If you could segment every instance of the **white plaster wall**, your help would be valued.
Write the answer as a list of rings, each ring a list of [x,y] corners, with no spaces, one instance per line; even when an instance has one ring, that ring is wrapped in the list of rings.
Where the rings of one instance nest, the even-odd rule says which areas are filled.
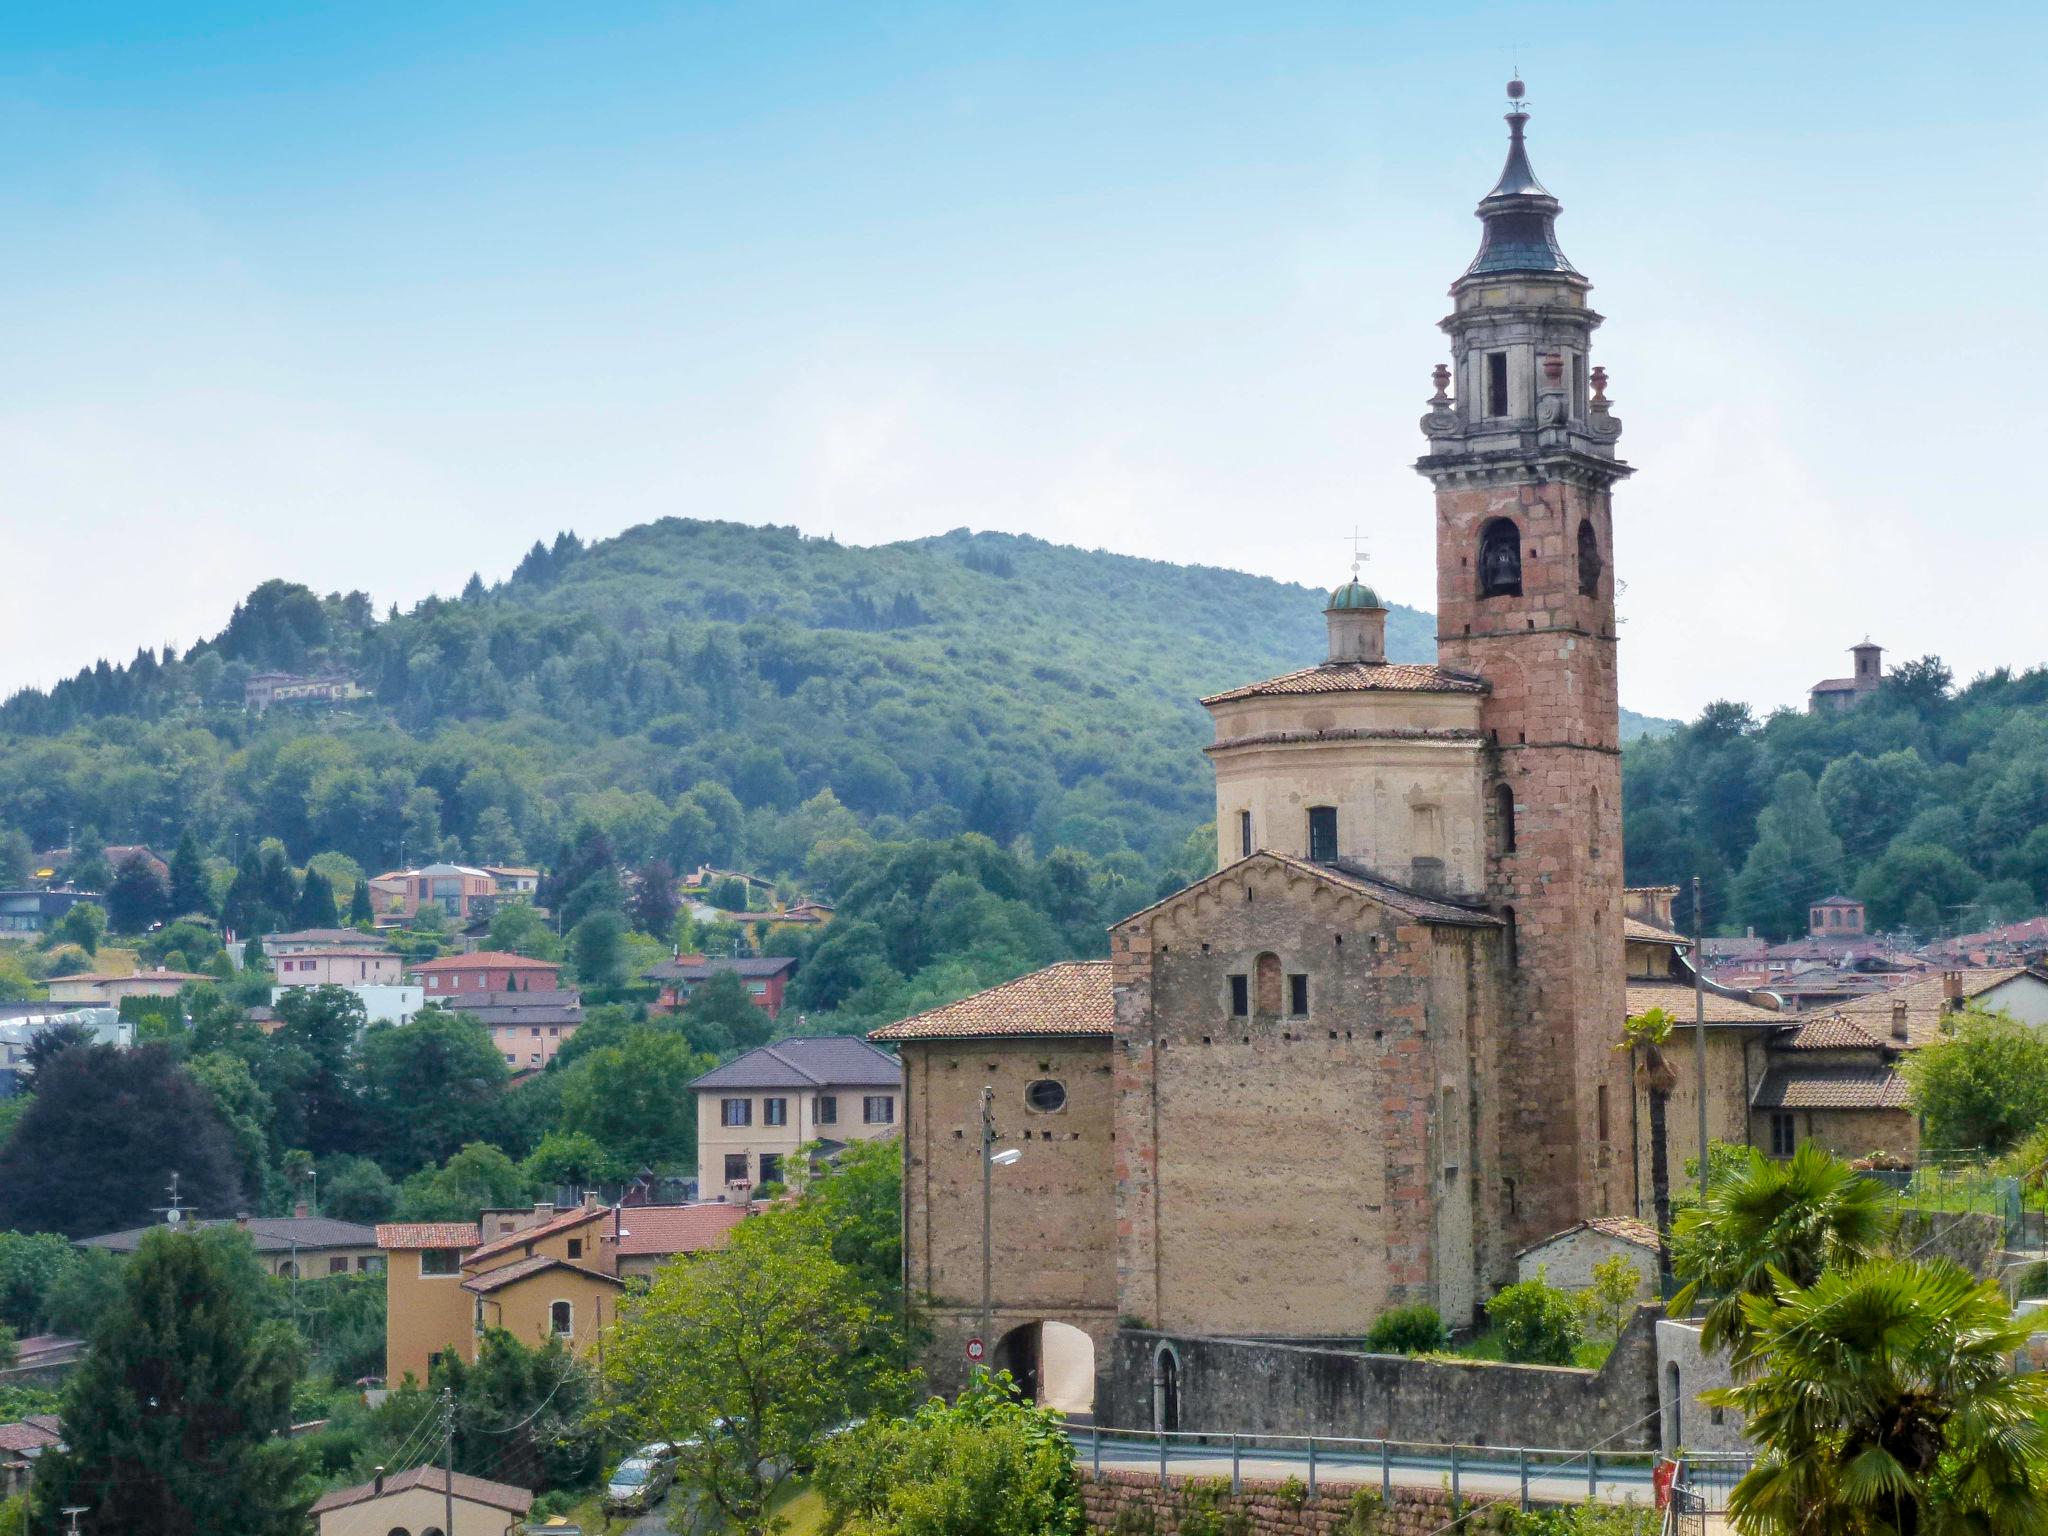
[[[1692,1451],[1753,1451],[1755,1447],[1745,1434],[1736,1410],[1713,1410],[1699,1400],[1701,1393],[1733,1384],[1725,1355],[1706,1356],[1701,1350],[1699,1326],[1689,1322],[1661,1319],[1656,1322],[1657,1374],[1661,1420],[1661,1447],[1667,1454],[1681,1446]],[[1676,1373],[1677,1393],[1673,1395],[1673,1369]]]

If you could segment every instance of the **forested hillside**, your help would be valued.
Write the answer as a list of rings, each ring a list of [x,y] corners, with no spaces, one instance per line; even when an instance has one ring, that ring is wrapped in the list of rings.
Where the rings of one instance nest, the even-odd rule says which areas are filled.
[[[1774,938],[1805,932],[1807,903],[1840,890],[1868,902],[1870,923],[1881,930],[1907,929],[1924,941],[2032,916],[2048,905],[2048,669],[1988,674],[1959,689],[1939,659],[1928,657],[1896,669],[1875,696],[1842,715],[1819,716],[1784,710],[1759,723],[1742,704],[1717,703],[1676,734],[1630,745],[1624,760],[1625,858],[1631,882],[1680,882],[1700,874],[1708,930],[1739,932],[1749,925]]]

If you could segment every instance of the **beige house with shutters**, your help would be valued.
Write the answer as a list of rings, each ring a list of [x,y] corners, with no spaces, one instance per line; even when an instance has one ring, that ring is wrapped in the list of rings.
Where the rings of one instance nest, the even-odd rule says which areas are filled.
[[[816,1142],[827,1148],[896,1134],[900,1118],[903,1072],[898,1058],[853,1036],[784,1039],[748,1052],[696,1080],[699,1129],[699,1199],[707,1201],[744,1201],[762,1184],[782,1181],[789,1161],[801,1146]]]

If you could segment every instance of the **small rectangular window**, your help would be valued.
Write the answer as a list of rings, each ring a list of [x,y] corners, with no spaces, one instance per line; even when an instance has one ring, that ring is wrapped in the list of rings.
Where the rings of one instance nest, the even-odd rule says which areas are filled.
[[[752,1100],[744,1098],[728,1098],[721,1101],[721,1124],[726,1127],[745,1127],[752,1125]]]
[[[1239,814],[1239,824],[1241,851],[1241,857],[1248,857],[1254,852],[1252,813],[1248,810],[1241,810]]]
[[[1309,857],[1312,862],[1333,863],[1338,858],[1337,814],[1336,807],[1319,806],[1308,809]]]
[[[567,1257],[571,1260],[576,1260],[583,1257],[583,1240],[579,1238],[571,1238],[567,1240]]]
[[[787,1124],[787,1099],[782,1097],[772,1097],[763,1099],[763,1126],[782,1126]]]
[[[1796,1129],[1795,1116],[1788,1112],[1775,1112],[1771,1115],[1770,1134],[1772,1156],[1777,1157],[1790,1157],[1796,1149]]]
[[[329,1258],[329,1274],[342,1274],[348,1271],[349,1263],[346,1256]]]
[[[1229,976],[1231,1016],[1236,1017],[1246,1017],[1249,1013],[1249,976],[1242,974]]]
[[[894,1124],[894,1096],[881,1095],[879,1096],[865,1096],[864,1101],[864,1124]]]
[[[1508,368],[1508,358],[1506,352],[1495,352],[1486,354],[1488,416],[1499,418],[1509,415]]]
[[[1573,414],[1583,417],[1586,413],[1588,401],[1588,387],[1587,360],[1583,354],[1574,354],[1572,360],[1573,388]]]
[[[819,1095],[816,1102],[816,1122],[820,1125],[837,1124],[837,1101],[835,1095]]]
[[[743,1154],[727,1154],[724,1159],[724,1179],[727,1184],[745,1181],[748,1177],[749,1165],[747,1155]]]
[[[427,1249],[420,1252],[420,1274],[424,1277],[445,1277],[460,1274],[460,1249]]]
[[[1309,1011],[1309,1001],[1308,976],[1304,974],[1291,974],[1288,979],[1289,983],[1289,1008],[1291,1016],[1300,1017],[1306,1016]]]
[[[1609,1101],[1607,1084],[1599,1084],[1597,1088],[1597,1136],[1599,1141],[1606,1142],[1610,1139],[1609,1120]]]

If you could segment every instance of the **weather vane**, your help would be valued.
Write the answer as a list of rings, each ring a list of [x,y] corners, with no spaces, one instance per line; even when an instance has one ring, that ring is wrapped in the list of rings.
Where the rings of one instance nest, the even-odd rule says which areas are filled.
[[[1370,558],[1362,549],[1365,537],[1355,524],[1354,531],[1349,540],[1353,544],[1351,572],[1354,581],[1358,580],[1361,563]]]

